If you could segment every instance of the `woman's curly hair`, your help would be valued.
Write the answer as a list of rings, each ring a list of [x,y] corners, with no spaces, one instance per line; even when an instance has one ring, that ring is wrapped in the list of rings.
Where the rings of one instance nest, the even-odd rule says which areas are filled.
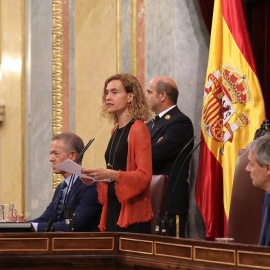
[[[133,100],[130,104],[130,107],[128,111],[132,119],[137,120],[145,121],[149,121],[152,117],[152,113],[149,105],[146,99],[145,94],[139,82],[136,77],[131,74],[124,73],[120,74],[116,74],[108,78],[105,82],[102,97],[102,102],[101,107],[100,116],[106,118],[110,121],[117,125],[118,119],[116,113],[109,113],[107,109],[106,100],[106,89],[109,82],[113,80],[120,80],[122,83],[126,92],[129,93],[133,93]]]

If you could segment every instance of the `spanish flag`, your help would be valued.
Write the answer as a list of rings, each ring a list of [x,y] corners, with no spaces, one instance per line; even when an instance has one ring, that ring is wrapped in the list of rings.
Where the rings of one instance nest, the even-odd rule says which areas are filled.
[[[209,240],[213,240],[217,237],[227,237],[227,223],[230,205],[234,173],[237,156],[240,149],[245,149],[247,144],[252,141],[255,133],[265,118],[264,102],[256,72],[255,64],[246,25],[242,4],[241,0],[215,0],[212,23],[209,57],[204,94],[203,107],[201,123],[201,135],[204,139],[201,145],[198,172],[196,185],[195,198],[205,223],[206,229],[206,236]]]

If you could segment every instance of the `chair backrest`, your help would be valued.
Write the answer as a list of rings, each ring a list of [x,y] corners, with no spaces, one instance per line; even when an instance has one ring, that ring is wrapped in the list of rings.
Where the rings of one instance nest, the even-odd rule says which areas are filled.
[[[264,194],[264,190],[256,187],[252,184],[252,180],[250,179],[250,175],[245,169],[248,163],[248,152],[245,150],[239,150],[238,156],[235,168],[234,178],[230,208],[228,223],[228,237],[235,239],[235,242],[247,244],[258,244],[260,234],[261,226],[262,198]]]
[[[159,211],[163,212],[165,208],[165,197],[164,195],[168,179],[168,175],[154,175],[153,174],[152,179],[150,186],[151,192],[151,198],[152,208],[154,215],[154,216],[151,220],[151,234],[155,234],[155,230],[157,218],[158,211]]]

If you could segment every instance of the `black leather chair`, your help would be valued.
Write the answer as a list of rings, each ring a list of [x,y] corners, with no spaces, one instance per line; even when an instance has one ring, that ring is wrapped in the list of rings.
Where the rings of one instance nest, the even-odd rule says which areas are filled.
[[[151,220],[151,234],[155,234],[155,230],[157,219],[158,212],[160,209],[161,214],[164,214],[165,206],[165,197],[164,195],[166,187],[168,180],[168,176],[166,175],[154,175],[153,174],[152,179],[150,186],[151,192],[151,200],[154,216]]]

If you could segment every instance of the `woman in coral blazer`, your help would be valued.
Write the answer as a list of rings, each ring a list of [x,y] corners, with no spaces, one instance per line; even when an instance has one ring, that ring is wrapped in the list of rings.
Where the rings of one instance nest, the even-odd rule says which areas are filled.
[[[144,123],[151,118],[151,112],[141,85],[133,75],[129,74],[117,74],[107,79],[105,83],[102,99],[102,103],[101,116],[108,118],[114,125],[109,143],[105,153],[105,157],[107,168],[101,168],[85,169],[81,172],[98,180],[97,188],[99,201],[103,206],[99,227],[101,231],[118,231],[144,233],[150,233],[150,221],[153,215],[151,206],[150,189],[150,184],[152,176],[152,164],[151,141],[150,135],[148,129]],[[83,182],[89,185],[93,181],[84,177]],[[98,181],[105,179],[109,181]]]

